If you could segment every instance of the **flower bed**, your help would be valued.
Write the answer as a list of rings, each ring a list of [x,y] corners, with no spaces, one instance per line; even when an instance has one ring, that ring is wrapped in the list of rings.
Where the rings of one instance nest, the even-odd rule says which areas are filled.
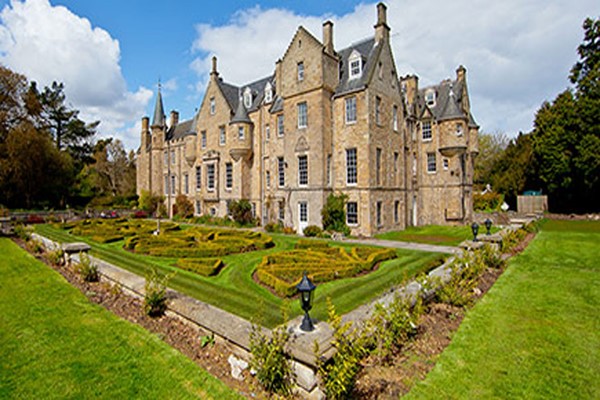
[[[305,271],[312,281],[317,283],[355,276],[361,273],[372,270],[377,263],[395,258],[396,254],[395,250],[370,247],[357,247],[346,249],[339,247],[330,247],[326,242],[310,241],[299,241],[294,250],[287,251],[265,256],[256,269],[256,276],[264,284],[270,287],[280,296],[289,297],[296,293],[296,287]]]

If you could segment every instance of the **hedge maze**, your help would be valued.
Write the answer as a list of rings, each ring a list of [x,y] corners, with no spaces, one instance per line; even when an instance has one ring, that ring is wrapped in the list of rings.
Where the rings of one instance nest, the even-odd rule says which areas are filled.
[[[261,282],[274,290],[278,295],[286,297],[294,295],[296,291],[295,287],[300,281],[302,274],[306,271],[311,280],[316,283],[325,282],[337,279],[352,277],[362,273],[370,271],[380,262],[397,257],[396,250],[372,247],[360,247],[346,248],[329,246],[327,242],[300,240],[296,245],[294,250],[287,251],[265,256],[256,269],[256,275]]]
[[[107,243],[123,241],[123,248],[138,254],[175,259],[173,267],[207,277],[217,275],[225,265],[222,259],[224,256],[268,249],[275,246],[273,239],[264,233],[245,230],[221,229],[193,226],[184,226],[171,222],[162,222],[160,226],[160,234],[155,234],[156,222],[145,220],[130,220],[122,218],[113,220],[87,220],[66,224],[58,224],[58,226],[74,235],[88,238],[99,243]],[[274,252],[265,256],[255,269],[256,277],[262,284],[271,288],[280,297],[289,297],[296,293],[296,286],[305,270],[314,282],[319,283],[356,276],[370,271],[380,262],[397,257],[395,250],[372,247],[331,247],[326,241],[306,240],[299,240],[293,250]]]

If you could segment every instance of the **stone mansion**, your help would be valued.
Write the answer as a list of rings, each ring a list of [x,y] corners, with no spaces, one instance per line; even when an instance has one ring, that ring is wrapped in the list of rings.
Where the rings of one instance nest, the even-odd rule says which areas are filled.
[[[321,211],[330,192],[346,194],[346,220],[354,235],[372,236],[376,233],[427,224],[464,224],[472,219],[473,160],[478,152],[478,126],[471,115],[465,68],[459,65],[454,79],[447,79],[434,86],[420,88],[416,75],[398,76],[390,43],[390,28],[387,24],[386,5],[379,3],[373,37],[342,49],[335,49],[333,43],[333,22],[323,23],[322,42],[300,26],[270,76],[239,86],[227,83],[220,77],[215,56],[207,89],[199,109],[192,119],[180,122],[178,112],[172,111],[167,122],[159,87],[153,119],[142,118],[141,144],[137,158],[137,190],[163,194],[170,215],[177,195],[185,194],[194,205],[196,215],[226,216],[230,200],[248,199],[260,224],[279,221],[301,233],[307,225],[321,225]]]

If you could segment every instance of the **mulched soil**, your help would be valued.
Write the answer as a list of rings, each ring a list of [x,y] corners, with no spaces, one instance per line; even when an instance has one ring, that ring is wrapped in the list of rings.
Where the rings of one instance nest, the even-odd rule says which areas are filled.
[[[144,313],[142,300],[122,292],[118,286],[114,286],[107,282],[86,282],[70,268],[53,265],[41,254],[35,256],[63,275],[68,282],[77,288],[93,302],[101,305],[120,317],[137,324],[158,336],[239,393],[249,398],[268,398],[267,394],[261,390],[253,377],[246,376],[245,381],[238,381],[231,376],[231,369],[227,359],[234,352],[226,342],[218,341],[212,345],[201,347],[201,337],[208,334],[185,323],[177,317],[168,315],[157,318],[151,318]],[[363,360],[353,397],[359,399],[395,399],[409,391],[416,382],[423,379],[434,366],[437,358],[449,344],[465,315],[465,310],[461,308],[439,303],[430,303],[419,321],[417,335],[398,352],[385,362],[372,357]],[[501,274],[501,270],[487,269],[479,280],[475,296],[476,300],[485,294]],[[506,256],[512,256],[524,250],[536,234],[531,233]],[[25,248],[23,241],[14,239],[20,246]]]
[[[53,265],[43,254],[34,254],[37,258],[58,272],[73,286],[79,289],[92,302],[100,305],[122,318],[136,324],[153,333],[230,387],[248,398],[264,398],[268,396],[259,388],[255,378],[246,376],[244,381],[235,380],[231,375],[231,368],[227,360],[231,354],[235,354],[231,347],[224,341],[218,340],[213,344],[202,347],[201,343],[202,337],[210,334],[191,326],[179,318],[168,314],[158,318],[151,318],[143,312],[143,299],[124,293],[119,287],[101,279],[99,282],[86,282],[70,267]],[[23,241],[15,239],[16,243],[27,250]]]

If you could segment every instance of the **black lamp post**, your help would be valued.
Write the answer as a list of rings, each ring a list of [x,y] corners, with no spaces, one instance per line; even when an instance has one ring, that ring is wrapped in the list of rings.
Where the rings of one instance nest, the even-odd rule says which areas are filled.
[[[491,219],[487,218],[484,222],[484,224],[486,228],[487,232],[487,233],[485,234],[490,235],[490,231],[492,226],[492,222]]]
[[[479,241],[477,239],[477,235],[479,230],[479,226],[476,221],[471,226],[472,231],[473,235],[473,241],[475,242]]]
[[[308,278],[306,272],[304,272],[303,277],[301,281],[296,287],[300,294],[301,307],[305,312],[303,320],[300,328],[302,331],[309,332],[314,330],[313,324],[309,316],[308,312],[312,307],[312,299],[313,293],[316,287]]]

